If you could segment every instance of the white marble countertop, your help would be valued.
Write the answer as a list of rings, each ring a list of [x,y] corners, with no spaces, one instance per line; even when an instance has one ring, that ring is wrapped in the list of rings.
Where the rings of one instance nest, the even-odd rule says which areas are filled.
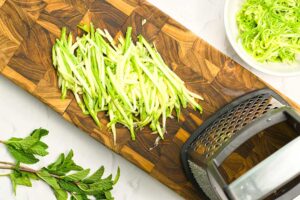
[[[48,129],[50,133],[45,139],[49,147],[50,154],[45,158],[41,159],[38,165],[32,166],[37,168],[48,164],[54,160],[61,152],[67,152],[73,148],[75,155],[75,160],[80,164],[95,170],[99,165],[104,165],[106,169],[106,173],[116,172],[117,166],[121,166],[121,177],[113,192],[116,199],[125,200],[170,199],[174,200],[181,199],[181,197],[121,157],[115,154],[63,119],[52,110],[36,99],[0,75],[0,139],[4,140],[11,137],[23,137],[28,135],[33,129],[41,127]],[[230,56],[267,82],[296,102],[300,104],[300,93],[298,88],[300,84],[300,76],[284,78],[271,76],[257,72],[246,65],[236,56],[226,38],[223,22],[223,12],[224,0],[207,0],[203,1],[195,0],[149,0],[149,1],[217,48],[226,54]],[[54,200],[55,198],[51,191],[45,184],[38,182],[33,182],[33,188],[19,187],[17,191],[17,196],[13,195],[12,188],[9,179],[0,177],[0,200]],[[0,156],[1,160],[11,160],[11,159],[4,147],[0,145]],[[0,170],[0,174],[5,171]]]

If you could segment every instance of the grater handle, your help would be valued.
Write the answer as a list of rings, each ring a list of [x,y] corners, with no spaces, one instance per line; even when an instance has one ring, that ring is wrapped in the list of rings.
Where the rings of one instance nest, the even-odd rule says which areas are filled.
[[[218,170],[218,168],[227,157],[246,141],[261,131],[266,128],[266,122],[268,127],[284,121],[291,118],[294,122],[295,129],[299,132],[300,117],[294,110],[289,107],[282,107],[266,114],[259,120],[254,121],[243,128],[240,134],[233,137],[229,142],[214,159],[210,163],[208,169],[210,175],[210,179],[218,182],[221,187],[218,191],[222,188],[225,190],[230,199],[247,199],[252,200],[261,199],[269,195],[269,193],[281,187],[296,177],[300,175],[300,159],[298,155],[300,151],[300,135],[295,139],[277,151],[229,185],[225,182]],[[293,189],[285,194],[290,196],[294,194],[300,186],[300,184]],[[277,173],[271,173],[272,171]]]
[[[300,135],[298,137],[286,145],[253,168],[240,177],[232,183],[225,189],[227,194],[233,199],[247,199],[251,200],[261,199],[265,198],[300,175],[300,160],[299,156],[300,148]],[[296,185],[298,186],[294,186],[294,191],[290,189],[290,193],[286,193],[284,197],[297,197],[295,195],[299,194],[299,190],[300,184]],[[276,173],[269,173],[274,172]]]
[[[208,185],[210,185],[212,190],[218,195],[218,199],[228,199],[228,195],[224,191],[228,186],[221,173],[218,168],[227,157],[237,148],[251,137],[257,134],[255,132],[257,128],[261,128],[260,131],[267,127],[264,121],[260,123],[261,119],[273,112],[275,108],[277,113],[284,106],[286,110],[290,109],[288,103],[281,97],[273,91],[269,89],[262,89],[247,94],[233,101],[229,104],[225,106],[204,122],[186,142],[183,146],[181,152],[181,159],[184,170],[188,178],[199,190],[200,194],[208,196],[206,197],[211,197],[208,192]],[[195,147],[196,141],[200,139],[204,135],[206,130],[221,117],[225,115],[244,103],[251,112],[252,104],[248,105],[247,102],[252,99],[252,103],[256,103],[255,97],[264,101],[258,103],[268,103],[268,106],[272,106],[272,111],[264,112],[259,117],[259,119],[255,117],[251,118],[251,125],[255,124],[255,127],[250,134],[243,134],[246,128],[252,127],[242,123],[243,126],[238,130],[240,134],[232,135],[224,139],[224,142],[219,146],[215,145],[213,148],[213,153],[208,155],[199,155],[202,153],[197,152],[194,156],[190,154],[195,151]],[[205,170],[206,178],[208,178],[208,182],[198,182],[198,178],[193,173],[190,167],[189,161],[195,162],[199,169]],[[287,111],[282,111],[279,115],[277,123],[286,120],[286,115],[282,112],[289,112]],[[268,122],[267,126],[271,126],[276,121],[274,117],[272,122]],[[296,120],[300,124],[299,116],[296,115]],[[299,125],[296,131],[300,133],[300,127]],[[207,146],[207,139],[205,139],[205,146]],[[240,135],[242,135],[241,137],[235,138]]]
[[[224,148],[220,149],[220,153],[213,159],[213,161],[216,166],[220,166],[227,157],[239,147],[244,143],[263,130],[267,127],[270,127],[274,125],[284,121],[287,120],[287,116],[289,116],[295,120],[299,125],[300,123],[300,119],[298,114],[291,108],[287,106],[285,106],[272,111],[271,111],[267,113],[262,117],[258,120],[256,120],[247,125],[241,130],[239,134],[235,135],[229,140],[227,146],[226,144]]]

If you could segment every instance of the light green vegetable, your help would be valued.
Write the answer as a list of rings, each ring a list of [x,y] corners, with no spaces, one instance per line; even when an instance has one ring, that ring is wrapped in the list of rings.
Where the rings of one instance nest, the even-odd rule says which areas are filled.
[[[125,39],[121,36],[116,43],[107,30],[95,29],[91,23],[90,28],[86,25],[80,25],[79,27],[86,32],[83,36],[77,37],[75,42],[72,44],[72,35],[67,36],[65,28],[62,29],[61,39],[57,39],[52,51],[53,55],[53,65],[57,70],[59,85],[62,91],[62,98],[65,98],[68,90],[71,90],[75,96],[77,103],[85,114],[89,114],[100,127],[100,122],[97,116],[98,112],[105,111],[108,116],[110,121],[107,126],[111,128],[114,138],[116,142],[116,124],[119,123],[127,127],[131,134],[132,139],[135,140],[136,129],[140,129],[149,124],[152,131],[158,134],[162,139],[166,130],[166,122],[167,118],[172,116],[174,109],[179,117],[181,107],[186,108],[188,104],[202,112],[201,106],[197,103],[195,99],[202,99],[202,97],[187,90],[184,83],[165,63],[157,50],[140,35],[136,43],[133,42],[131,36],[132,28],[128,27]]]
[[[246,0],[241,9],[237,14],[236,19],[239,31],[239,38],[247,52],[260,62],[290,62],[295,61],[296,55],[300,55],[300,0]]]

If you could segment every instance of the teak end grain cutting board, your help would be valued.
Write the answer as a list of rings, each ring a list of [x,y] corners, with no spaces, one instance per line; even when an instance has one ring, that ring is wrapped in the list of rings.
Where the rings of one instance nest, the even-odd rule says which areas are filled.
[[[143,0],[11,0],[0,0],[0,72],[5,76],[35,96],[58,112],[66,119],[80,128],[117,153],[121,155],[187,199],[201,199],[191,184],[186,179],[181,166],[179,154],[182,145],[199,125],[217,110],[235,98],[257,89],[267,87],[265,83],[235,62],[218,51],[159,10]],[[150,41],[154,43],[168,65],[185,81],[188,88],[202,95],[206,101],[201,102],[204,110],[203,116],[191,109],[184,110],[179,121],[169,119],[166,139],[158,146],[151,151],[157,136],[148,133],[152,132],[147,128],[138,133],[137,141],[133,142],[127,129],[122,127],[118,127],[117,146],[113,145],[111,134],[105,129],[100,130],[89,116],[83,115],[71,93],[63,102],[60,97],[60,91],[57,86],[56,74],[53,68],[51,58],[51,49],[56,38],[60,36],[60,30],[64,25],[76,34],[78,23],[92,21],[96,27],[105,28],[114,36],[125,32],[127,26],[133,26],[133,35],[142,34]],[[105,125],[108,121],[102,112],[99,116]],[[147,23],[142,25],[143,19],[147,19]],[[291,102],[295,107],[299,107]]]

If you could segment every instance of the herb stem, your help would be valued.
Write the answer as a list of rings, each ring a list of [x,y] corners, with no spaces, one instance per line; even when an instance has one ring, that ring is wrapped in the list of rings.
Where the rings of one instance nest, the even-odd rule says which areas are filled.
[[[0,161],[0,164],[11,165],[9,166],[0,166],[0,169],[7,169],[12,170],[17,169],[21,171],[32,173],[36,174],[36,173],[40,172],[38,170],[34,170],[34,169],[23,166],[20,166],[18,169],[17,167],[14,163],[6,162],[4,162]],[[61,179],[61,177],[57,175],[53,174],[49,174],[53,177],[59,179]]]
[[[37,173],[38,171],[27,167],[21,166],[18,168],[14,165],[9,165],[11,166],[0,166],[0,169],[4,169],[13,170],[17,169],[21,171],[32,173]]]
[[[0,143],[5,144],[5,141],[0,140]]]
[[[10,169],[14,170],[12,169],[17,169],[17,167],[14,163],[8,162],[0,161],[0,164],[8,165],[10,166],[0,166],[0,169]],[[36,173],[38,171],[24,166],[20,166],[18,169],[22,171],[24,171],[32,173]],[[7,167],[8,168],[3,168],[3,167]]]
[[[15,166],[15,164],[10,162],[8,162],[0,161],[0,164],[8,165]]]
[[[0,174],[0,177],[9,176],[11,174]]]
[[[17,166],[13,163],[0,161],[0,164],[8,165],[9,166],[2,166],[0,165],[0,169],[4,169],[13,170],[17,169],[24,172],[27,172],[37,174],[35,173],[39,172],[38,170],[34,170],[34,169],[23,166],[20,166],[18,169]],[[61,177],[57,175],[53,174],[50,175],[53,177],[59,179],[61,179]]]

